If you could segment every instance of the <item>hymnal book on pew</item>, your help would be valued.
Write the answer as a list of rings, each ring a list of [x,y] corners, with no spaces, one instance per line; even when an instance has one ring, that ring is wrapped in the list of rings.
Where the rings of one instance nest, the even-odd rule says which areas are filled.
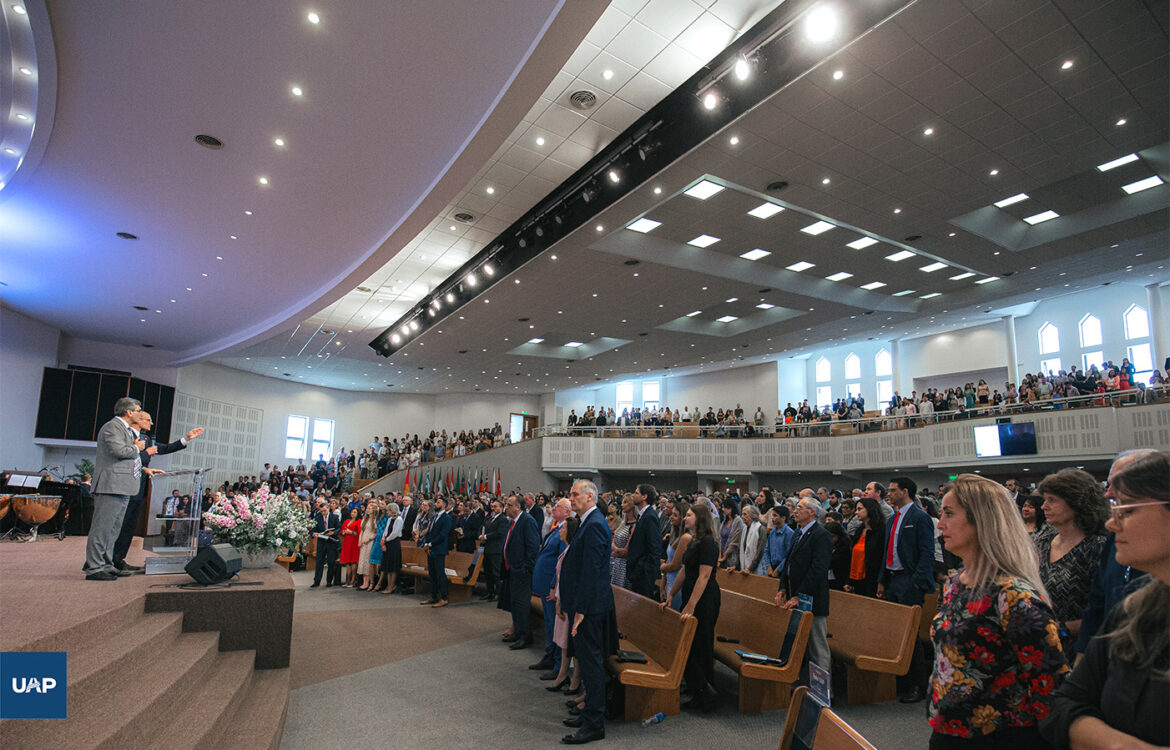
[[[625,650],[617,650],[617,661],[620,663],[631,663],[646,664],[648,660],[646,656],[641,652]]]
[[[780,659],[761,654],[739,650],[736,650],[735,653],[740,656],[742,660],[754,663],[782,667],[787,665],[787,659]]]

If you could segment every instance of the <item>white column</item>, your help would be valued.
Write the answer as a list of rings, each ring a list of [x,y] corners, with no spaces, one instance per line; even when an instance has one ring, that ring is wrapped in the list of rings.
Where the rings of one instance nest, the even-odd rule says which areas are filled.
[[[903,395],[908,395],[911,389],[904,389],[901,382],[900,357],[900,351],[899,340],[894,339],[889,342],[892,368],[892,383],[894,392]]]
[[[1007,378],[1009,382],[1018,384],[1018,371],[1016,333],[1015,322],[1014,316],[1003,316],[1005,335],[1005,340],[1007,371]]]
[[[1170,333],[1167,329],[1165,314],[1162,304],[1162,294],[1159,285],[1155,283],[1146,285],[1147,305],[1150,327],[1154,369],[1161,370],[1165,357],[1170,356],[1170,343],[1167,338]]]

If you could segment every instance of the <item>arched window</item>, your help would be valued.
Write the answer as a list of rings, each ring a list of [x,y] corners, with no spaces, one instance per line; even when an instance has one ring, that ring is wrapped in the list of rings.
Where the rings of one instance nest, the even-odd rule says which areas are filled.
[[[875,363],[876,375],[880,377],[892,375],[892,355],[884,348],[875,355]]]
[[[1038,330],[1040,354],[1046,354],[1057,353],[1060,349],[1058,328],[1049,322],[1047,322]]]
[[[1102,332],[1100,319],[1091,314],[1087,314],[1080,320],[1079,326],[1081,348],[1099,347],[1102,343]]]
[[[860,359],[855,353],[850,353],[845,359],[844,363],[845,367],[845,378],[849,380],[861,379],[861,368]]]
[[[828,359],[824,357],[820,357],[815,364],[815,371],[816,381],[819,383],[827,382],[831,380],[831,365]]]
[[[1147,312],[1144,308],[1135,304],[1130,306],[1124,314],[1124,320],[1125,334],[1127,339],[1133,339],[1144,338],[1150,336],[1149,324],[1149,320]]]

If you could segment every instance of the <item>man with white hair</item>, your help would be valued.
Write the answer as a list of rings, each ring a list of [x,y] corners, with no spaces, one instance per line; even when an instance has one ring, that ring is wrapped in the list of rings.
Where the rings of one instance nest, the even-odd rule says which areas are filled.
[[[813,622],[806,651],[806,665],[802,667],[802,679],[807,680],[807,662],[813,662],[827,671],[831,671],[831,655],[827,641],[827,617],[829,613],[829,593],[828,576],[833,550],[832,536],[818,521],[821,512],[820,503],[815,495],[801,497],[793,513],[799,534],[793,542],[780,575],[779,589],[775,597],[776,605],[789,609],[797,608],[802,594],[812,597],[811,611]]]

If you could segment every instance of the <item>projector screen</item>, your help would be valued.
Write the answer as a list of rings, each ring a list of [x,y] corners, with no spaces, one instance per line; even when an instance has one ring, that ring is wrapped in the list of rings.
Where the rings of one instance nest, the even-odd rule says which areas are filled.
[[[980,458],[1023,455],[1035,455],[1037,451],[1034,423],[1024,422],[979,426],[973,428],[976,447],[976,455]]]

